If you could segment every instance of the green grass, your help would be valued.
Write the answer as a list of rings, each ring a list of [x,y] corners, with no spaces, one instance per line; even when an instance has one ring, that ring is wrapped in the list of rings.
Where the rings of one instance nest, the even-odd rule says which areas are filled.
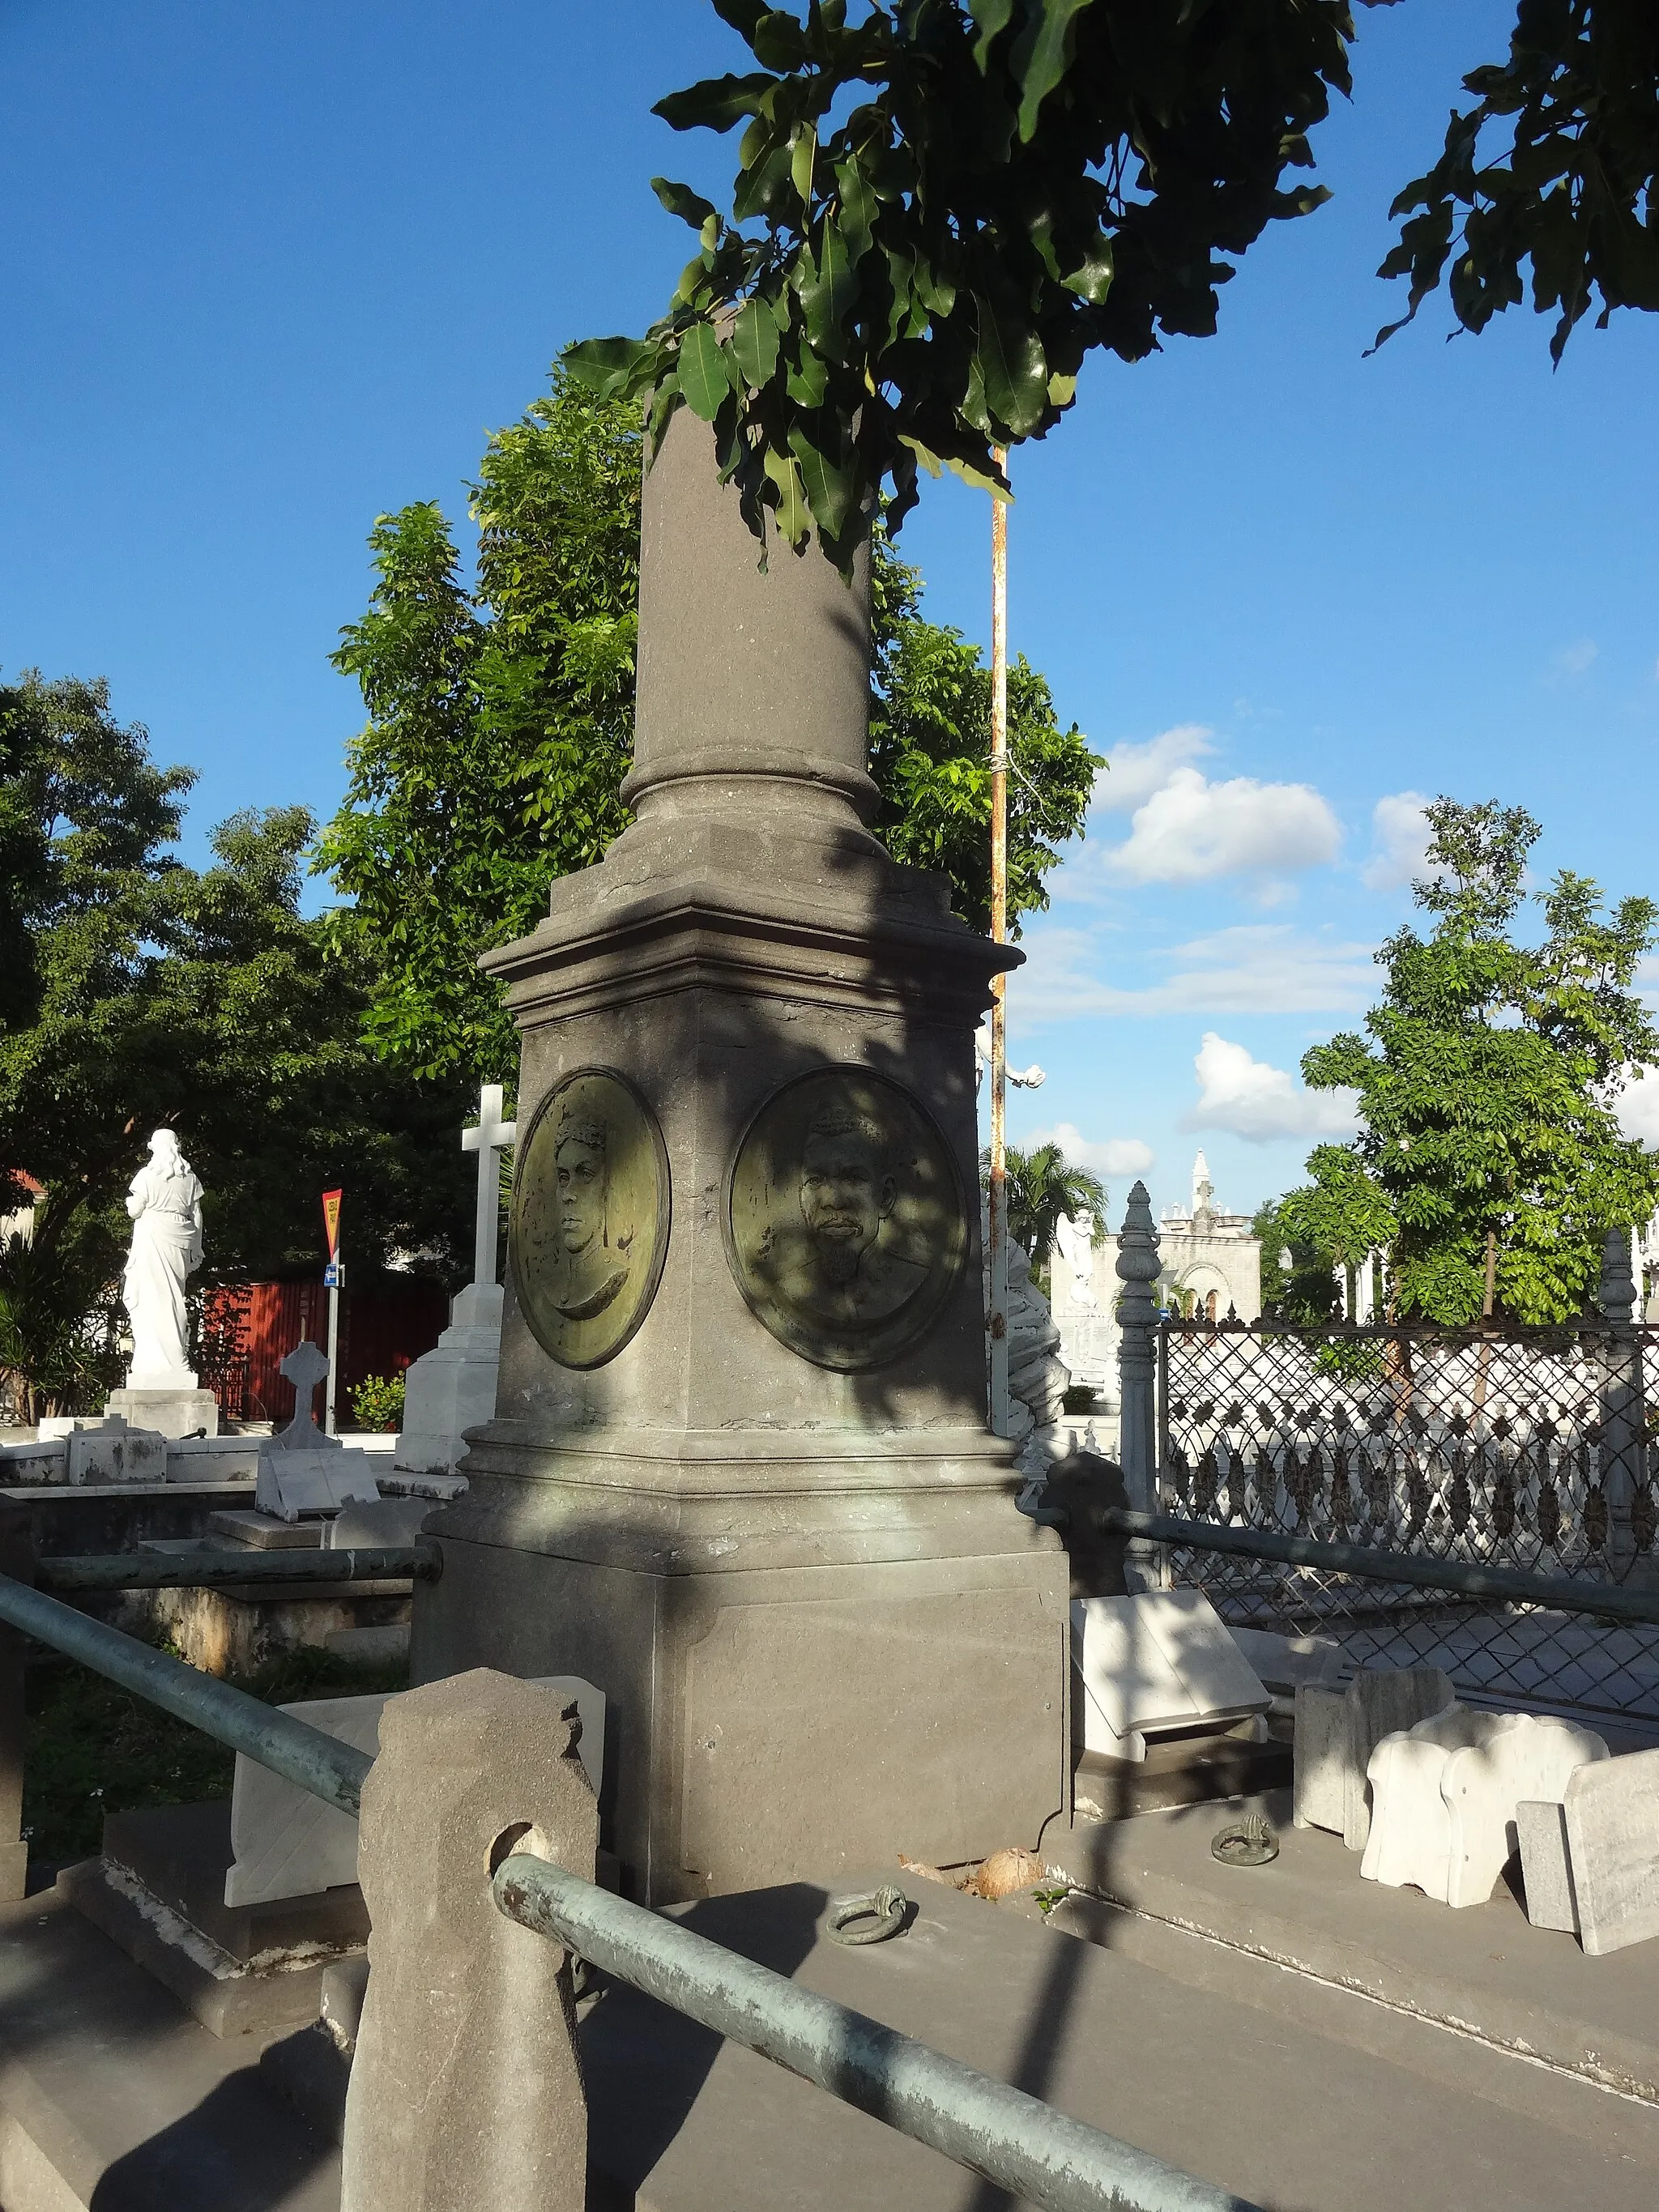
[[[23,1823],[33,1859],[47,1863],[94,1854],[100,1848],[106,1813],[225,1797],[230,1794],[235,1755],[210,1736],[83,1668],[54,1661],[31,1669]],[[236,1686],[275,1705],[314,1696],[374,1693],[407,1687],[406,1663],[368,1665],[311,1649],[288,1655],[249,1677],[232,1678]]]

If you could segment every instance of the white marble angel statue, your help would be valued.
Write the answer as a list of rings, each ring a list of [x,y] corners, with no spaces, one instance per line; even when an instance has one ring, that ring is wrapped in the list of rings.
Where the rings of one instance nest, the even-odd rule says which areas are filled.
[[[195,1378],[188,1366],[185,1279],[202,1261],[202,1184],[180,1153],[176,1134],[166,1128],[156,1131],[149,1140],[150,1159],[133,1178],[125,1205],[135,1227],[123,1278],[123,1299],[130,1319],[133,1346],[129,1388],[194,1387]]]

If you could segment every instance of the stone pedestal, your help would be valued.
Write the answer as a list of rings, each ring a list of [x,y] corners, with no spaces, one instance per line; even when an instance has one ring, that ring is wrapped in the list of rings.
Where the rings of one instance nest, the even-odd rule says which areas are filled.
[[[416,1474],[453,1474],[466,1450],[465,1432],[489,1421],[495,1413],[501,1350],[503,1292],[501,1285],[477,1282],[459,1292],[453,1302],[451,1322],[433,1350],[415,1361],[407,1370],[404,1420],[394,1457],[395,1467]]]
[[[1015,964],[951,915],[943,880],[896,866],[866,829],[867,581],[847,587],[814,547],[800,560],[775,544],[766,576],[699,422],[681,412],[645,487],[635,769],[624,789],[638,816],[599,866],[554,884],[550,916],[530,938],[489,955],[524,1033],[514,1204],[496,1418],[472,1442],[468,1494],[433,1517],[445,1572],[416,1594],[414,1679],[475,1667],[586,1675],[608,1697],[617,1761],[601,1813],[631,1887],[653,1902],[839,1870],[906,1852],[947,1863],[1037,1837],[1066,1799],[1067,1576],[1058,1539],[1018,1514],[1011,1447],[988,1433],[979,1246],[973,1040],[996,967]]]
[[[218,1403],[212,1391],[200,1389],[196,1373],[185,1369],[175,1375],[133,1374],[125,1388],[113,1391],[105,1407],[106,1416],[118,1415],[133,1429],[152,1431],[174,1439],[202,1432],[216,1437],[220,1425]]]

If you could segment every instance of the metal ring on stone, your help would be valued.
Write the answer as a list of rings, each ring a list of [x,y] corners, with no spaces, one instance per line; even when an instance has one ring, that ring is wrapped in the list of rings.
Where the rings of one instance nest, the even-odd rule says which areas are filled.
[[[873,1893],[832,1900],[827,1917],[827,1933],[838,1943],[851,1946],[870,1944],[887,1940],[902,1932],[909,1909],[909,1899],[898,1888],[887,1886]]]
[[[1269,1823],[1256,1814],[1218,1831],[1211,1842],[1211,1855],[1223,1863],[1237,1866],[1258,1866],[1269,1863],[1279,1855],[1279,1838]]]

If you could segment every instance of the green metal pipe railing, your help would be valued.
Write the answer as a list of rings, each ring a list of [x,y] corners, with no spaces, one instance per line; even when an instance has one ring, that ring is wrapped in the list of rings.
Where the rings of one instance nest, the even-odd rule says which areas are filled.
[[[514,1853],[497,1870],[492,1889],[498,1909],[518,1923],[568,1946],[600,1969],[850,2103],[1048,2212],[1256,2212],[1255,2207],[1032,2098],[640,1906],[541,1860]],[[25,1584],[0,1575],[0,1620],[89,1667],[356,1817],[371,1761],[368,1756]]]
[[[1611,1621],[1659,1626],[1659,1590],[1631,1589],[1571,1577],[1547,1577],[1316,1540],[1112,1506],[1088,1509],[1099,1530],[1182,1547],[1266,1560],[1389,1583],[1447,1591],[1461,1596],[1531,1604]]]
[[[56,1649],[350,1814],[358,1814],[361,1789],[372,1762],[368,1755],[252,1697],[10,1577],[0,1576],[0,1620]]]
[[[567,1945],[591,1964],[951,2158],[1020,2199],[1054,2212],[1253,2212],[1242,2200],[860,2014],[702,1936],[537,1858],[514,1853],[497,1869],[492,1887],[499,1910],[518,1923]]]
[[[205,1547],[190,1551],[112,1554],[42,1556],[35,1565],[35,1586],[60,1592],[204,1587],[244,1583],[331,1583],[362,1580],[414,1578],[436,1580],[441,1573],[441,1549],[432,1539],[417,1539],[411,1547],[354,1547],[271,1552],[246,1547]]]

